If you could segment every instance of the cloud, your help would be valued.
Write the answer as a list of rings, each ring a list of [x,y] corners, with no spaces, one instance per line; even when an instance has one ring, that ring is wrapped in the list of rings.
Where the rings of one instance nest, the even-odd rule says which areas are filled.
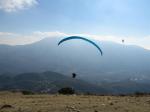
[[[14,33],[4,32],[0,32],[0,36],[14,36],[15,34]]]
[[[16,45],[20,45],[29,44],[39,41],[47,37],[51,38],[54,37],[61,37],[68,36],[67,34],[56,31],[57,32],[43,32],[38,31],[34,32],[30,34],[25,35],[21,34],[14,33],[4,32],[0,32],[0,44]]]
[[[150,35],[145,37],[136,37],[122,36],[108,35],[95,35],[85,34],[81,34],[81,36],[85,36],[93,38],[97,40],[104,41],[111,41],[117,43],[122,44],[122,40],[125,40],[124,45],[134,45],[142,47],[146,49],[150,50],[150,43],[149,45],[150,39]]]
[[[6,12],[14,12],[20,10],[29,8],[37,4],[38,4],[37,0],[0,0],[0,10],[2,10]]]
[[[98,40],[103,41],[110,41],[122,44],[122,39],[126,40],[125,41],[124,45],[135,45],[140,46],[146,49],[149,49],[150,51],[150,43],[149,45],[150,39],[150,35],[148,36],[139,38],[135,37],[118,36],[110,35],[100,35],[84,34],[71,34],[63,33],[58,31],[54,32],[45,32],[37,31],[35,32],[34,32],[30,34],[26,35],[13,33],[5,32],[0,32],[0,44],[16,45],[20,45],[29,44],[39,41],[47,37],[47,38],[58,37],[64,37],[73,35],[82,36]]]
[[[45,32],[37,31],[32,33],[35,35],[45,37],[56,37],[67,36],[69,35],[61,32],[55,31],[57,32]]]

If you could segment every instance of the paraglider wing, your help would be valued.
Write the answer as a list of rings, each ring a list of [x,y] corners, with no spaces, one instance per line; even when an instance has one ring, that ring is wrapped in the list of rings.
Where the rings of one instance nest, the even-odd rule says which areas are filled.
[[[65,41],[75,39],[79,39],[84,40],[92,44],[98,49],[102,56],[103,54],[103,53],[99,46],[97,44],[90,40],[86,38],[77,36],[70,36],[72,37],[68,37],[61,40],[58,44],[59,45]]]

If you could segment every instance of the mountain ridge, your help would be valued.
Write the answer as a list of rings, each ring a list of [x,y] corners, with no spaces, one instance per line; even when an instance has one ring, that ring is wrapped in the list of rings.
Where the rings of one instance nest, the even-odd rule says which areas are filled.
[[[149,68],[150,64],[150,51],[137,46],[134,46],[114,43],[94,40],[101,48],[105,54],[102,56],[100,56],[96,48],[82,41],[77,40],[73,41],[66,42],[66,43],[60,46],[57,45],[59,41],[62,37],[60,38],[53,38],[46,38],[40,41],[31,44],[25,45],[10,46],[5,49],[0,46],[0,74],[7,73],[7,72],[17,74],[15,73],[33,72],[37,72],[52,71],[68,75],[74,72],[77,73],[79,78],[87,80],[93,83],[98,82],[106,81],[111,82],[128,79],[130,78],[145,77],[149,78],[149,74],[150,72]]]

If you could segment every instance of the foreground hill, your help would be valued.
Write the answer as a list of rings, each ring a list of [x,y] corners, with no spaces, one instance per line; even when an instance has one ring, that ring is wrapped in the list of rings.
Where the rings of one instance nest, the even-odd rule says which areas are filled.
[[[41,93],[56,93],[62,88],[69,87],[73,88],[76,92],[82,94],[80,93],[88,94],[86,93],[99,94],[132,94],[136,92],[150,93],[150,84],[148,83],[141,83],[130,80],[123,80],[119,82],[107,83],[106,82],[99,84],[93,84],[83,80],[76,78],[78,79],[74,79],[68,76],[63,75],[55,72],[52,72],[48,71],[50,72],[36,73],[24,73],[16,75],[8,74],[0,75],[0,90],[24,90]]]
[[[92,93],[94,94],[107,93],[107,91],[101,87],[97,86],[98,85],[91,84],[82,80],[76,79],[72,79],[71,77],[65,76],[61,74],[53,72],[44,72],[42,73],[25,73],[14,76],[10,75],[0,75],[0,90],[24,90],[41,93],[56,93],[62,88],[66,87],[70,87],[74,89],[77,93]]]
[[[144,96],[134,97],[126,96],[122,97],[118,96],[93,96],[87,95],[89,96],[83,95],[72,95],[68,96],[58,95],[25,95],[27,96],[16,93],[14,94],[6,92],[1,92],[0,95],[0,112],[149,112],[150,108],[150,96]]]

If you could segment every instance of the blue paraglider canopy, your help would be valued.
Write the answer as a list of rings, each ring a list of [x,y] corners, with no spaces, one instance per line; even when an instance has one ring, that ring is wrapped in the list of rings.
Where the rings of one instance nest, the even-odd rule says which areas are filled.
[[[59,45],[64,42],[69,40],[76,39],[80,39],[88,42],[93,45],[98,49],[102,56],[103,54],[103,53],[100,47],[95,43],[93,41],[83,37],[77,36],[69,36],[71,37],[67,37],[61,40],[60,41],[58,44]]]

